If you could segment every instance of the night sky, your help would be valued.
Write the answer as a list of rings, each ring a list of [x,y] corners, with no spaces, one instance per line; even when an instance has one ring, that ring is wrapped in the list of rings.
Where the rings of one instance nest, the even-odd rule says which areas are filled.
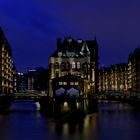
[[[96,36],[99,45],[100,65],[109,66],[107,65],[123,62],[127,62],[127,58],[129,53],[133,51],[140,43],[140,0],[0,0],[0,25],[3,29],[8,40],[11,46],[13,54],[13,60],[16,65],[18,71],[25,71],[29,68],[33,68],[39,66],[48,67],[49,57],[54,51],[56,48],[56,39],[60,38],[64,39],[64,37],[70,36],[75,39],[79,39],[79,38],[91,40]]]

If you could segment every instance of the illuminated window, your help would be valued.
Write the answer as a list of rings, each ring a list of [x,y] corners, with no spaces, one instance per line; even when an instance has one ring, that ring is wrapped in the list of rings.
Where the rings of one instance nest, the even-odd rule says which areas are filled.
[[[62,72],[61,75],[62,76],[64,76],[66,74]]]
[[[77,69],[80,69],[80,62],[77,62]]]
[[[62,85],[64,83],[60,82],[59,81],[59,85]]]
[[[2,51],[4,51],[4,47],[2,47]]]
[[[74,82],[70,82],[70,85],[74,85]]]
[[[67,82],[63,82],[63,85],[67,85]]]
[[[78,82],[75,82],[75,85],[78,85]]]
[[[75,69],[76,67],[76,66],[75,62],[72,62],[72,69]]]
[[[68,73],[66,72],[62,72],[61,75],[64,76],[68,75]]]

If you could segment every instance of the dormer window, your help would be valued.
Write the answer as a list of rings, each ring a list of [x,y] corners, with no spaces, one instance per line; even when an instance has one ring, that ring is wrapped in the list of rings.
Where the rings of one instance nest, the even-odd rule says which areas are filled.
[[[71,57],[71,53],[67,51],[67,53],[66,51],[67,57]]]
[[[58,57],[61,57],[62,56],[62,52],[58,52]]]
[[[71,57],[74,57],[75,55],[75,53],[73,52],[71,52]]]
[[[78,39],[78,43],[82,43],[82,39]]]

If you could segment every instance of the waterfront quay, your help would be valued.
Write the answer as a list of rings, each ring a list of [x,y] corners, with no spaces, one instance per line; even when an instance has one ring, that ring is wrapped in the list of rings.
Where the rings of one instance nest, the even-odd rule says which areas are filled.
[[[97,95],[95,95],[96,100],[99,102],[105,102],[116,101],[124,103],[127,103],[137,108],[138,110],[140,107],[140,93],[135,91],[126,91],[128,92],[124,91],[126,92],[118,91],[109,91],[104,93],[100,93]]]

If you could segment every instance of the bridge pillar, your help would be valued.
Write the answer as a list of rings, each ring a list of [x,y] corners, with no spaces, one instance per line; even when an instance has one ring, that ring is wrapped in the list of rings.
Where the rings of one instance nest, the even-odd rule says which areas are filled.
[[[0,96],[0,112],[2,112],[6,111],[10,108],[11,102],[11,98],[12,97],[8,96],[4,95],[6,96]]]

